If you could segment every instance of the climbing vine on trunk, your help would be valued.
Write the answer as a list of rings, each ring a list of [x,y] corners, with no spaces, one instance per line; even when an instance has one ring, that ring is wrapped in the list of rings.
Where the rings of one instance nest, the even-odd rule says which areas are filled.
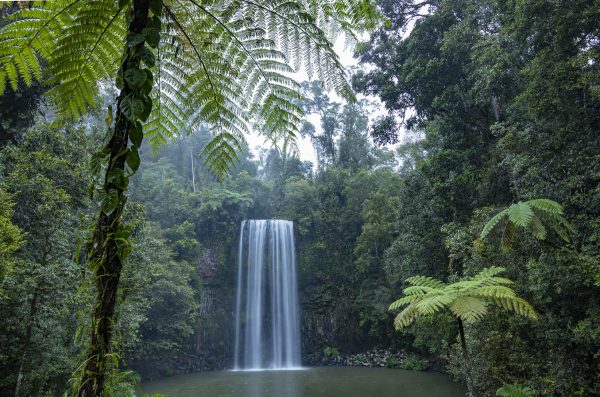
[[[122,223],[122,217],[127,198],[125,193],[131,176],[136,172],[140,163],[139,151],[143,138],[142,123],[147,120],[152,109],[150,94],[153,84],[153,75],[149,68],[154,67],[154,56],[151,49],[158,46],[161,22],[162,0],[134,0],[128,14],[128,32],[116,84],[120,91],[111,135],[108,144],[92,157],[91,166],[94,182],[90,192],[100,200],[100,211],[89,247],[89,266],[95,276],[96,296],[90,341],[84,368],[79,382],[78,396],[99,396],[103,394],[106,377],[117,366],[118,356],[112,352],[111,343],[114,321],[114,314],[123,262],[132,249],[128,238],[132,230]],[[107,119],[108,128],[113,125],[112,108],[109,108]],[[102,182],[97,179],[103,164],[105,169]]]

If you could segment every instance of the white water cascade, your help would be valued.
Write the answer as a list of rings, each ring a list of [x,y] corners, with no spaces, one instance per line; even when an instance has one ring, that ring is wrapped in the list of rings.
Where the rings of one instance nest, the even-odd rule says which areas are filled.
[[[241,227],[239,244],[234,347],[234,370],[288,369],[301,367],[299,316],[293,222],[282,220],[248,220],[242,222]]]

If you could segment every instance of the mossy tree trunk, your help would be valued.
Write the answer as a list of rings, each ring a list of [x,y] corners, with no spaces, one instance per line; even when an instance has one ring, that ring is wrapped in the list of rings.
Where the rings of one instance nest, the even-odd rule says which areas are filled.
[[[140,100],[139,85],[129,83],[125,77],[130,70],[139,71],[141,66],[140,55],[144,50],[145,40],[131,40],[131,37],[143,37],[149,21],[150,0],[133,0],[133,6],[130,12],[127,41],[124,46],[122,66],[120,70],[121,90],[117,99],[117,107],[114,126],[109,143],[100,153],[100,157],[107,156],[107,165],[102,188],[99,193],[102,197],[102,209],[96,222],[90,248],[89,264],[94,272],[96,291],[94,314],[89,345],[78,389],[78,397],[96,397],[102,395],[108,371],[116,366],[117,355],[111,354],[111,339],[115,322],[114,314],[124,257],[128,252],[127,243],[128,231],[122,224],[122,217],[125,204],[128,179],[126,172],[126,163],[134,173],[139,163],[138,147],[141,143],[141,124],[137,119],[143,118],[134,112],[128,114],[126,102]],[[149,89],[143,98],[146,106],[145,112],[149,113],[151,106],[151,100],[148,106]],[[150,86],[151,88],[151,74],[149,74]]]

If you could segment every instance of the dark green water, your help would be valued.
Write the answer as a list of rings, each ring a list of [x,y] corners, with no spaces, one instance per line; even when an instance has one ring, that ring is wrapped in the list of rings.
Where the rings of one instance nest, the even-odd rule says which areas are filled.
[[[466,391],[461,386],[452,382],[445,375],[403,370],[379,368],[338,368],[331,367],[327,368],[309,368],[304,370],[288,371],[238,372],[225,371],[211,372],[176,376],[142,384],[143,391],[147,393],[166,393],[171,397],[335,397],[339,396],[348,397],[464,397]]]

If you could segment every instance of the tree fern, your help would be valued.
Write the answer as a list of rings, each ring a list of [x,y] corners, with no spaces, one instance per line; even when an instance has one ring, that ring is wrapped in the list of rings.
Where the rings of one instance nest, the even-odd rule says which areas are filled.
[[[503,210],[490,219],[483,229],[480,235],[480,239],[484,239],[504,220],[506,220],[501,239],[501,247],[504,252],[510,251],[517,228],[528,229],[538,240],[544,240],[547,238],[549,229],[558,235],[565,241],[569,242],[569,235],[573,230],[571,226],[565,218],[562,206],[554,201],[547,199],[536,199],[523,202],[518,202]]]
[[[489,267],[483,269],[474,276],[451,284],[447,284],[433,278],[422,276],[410,277],[406,281],[410,286],[404,289],[404,296],[391,304],[388,310],[395,311],[402,309],[396,316],[393,324],[398,331],[410,325],[420,317],[432,315],[443,310],[449,310],[457,319],[460,342],[465,363],[466,378],[470,397],[475,395],[472,379],[463,323],[474,323],[484,318],[488,313],[490,306],[495,306],[505,310],[534,320],[538,318],[537,314],[528,302],[517,296],[516,292],[510,287],[513,283],[511,280],[498,276],[506,270],[501,267]]]
[[[409,325],[420,316],[433,314],[445,309],[449,310],[459,319],[466,322],[474,322],[479,320],[487,314],[489,306],[496,306],[508,311],[533,319],[537,319],[537,315],[532,307],[524,300],[518,297],[513,289],[509,287],[513,281],[498,276],[506,269],[500,267],[490,267],[482,270],[474,276],[464,280],[449,284],[427,277],[420,276],[412,277],[406,280],[411,286],[404,289],[404,296],[390,305],[389,309],[395,311],[406,305],[406,308],[396,316],[395,323],[397,330]]]
[[[143,56],[155,76],[152,94],[153,110],[143,130],[153,145],[159,145],[180,134],[193,132],[202,124],[208,124],[214,133],[214,140],[204,149],[203,154],[210,169],[221,177],[229,170],[244,142],[244,136],[253,127],[273,140],[298,134],[302,112],[298,104],[299,86],[289,75],[302,69],[320,78],[328,88],[349,99],[352,94],[339,59],[332,49],[331,41],[342,31],[351,38],[374,24],[376,14],[371,4],[363,0],[276,1],[254,0],[164,0],[164,21],[157,48]],[[58,114],[76,118],[86,113],[88,107],[94,105],[99,81],[114,78],[120,61],[123,40],[136,40],[136,36],[126,37],[126,17],[129,1],[95,0],[34,1],[30,7],[20,10],[8,17],[12,21],[0,30],[0,95],[8,84],[15,90],[20,81],[29,86],[34,79],[42,79],[50,87],[48,95]],[[40,63],[42,59],[47,62],[43,76]]]

